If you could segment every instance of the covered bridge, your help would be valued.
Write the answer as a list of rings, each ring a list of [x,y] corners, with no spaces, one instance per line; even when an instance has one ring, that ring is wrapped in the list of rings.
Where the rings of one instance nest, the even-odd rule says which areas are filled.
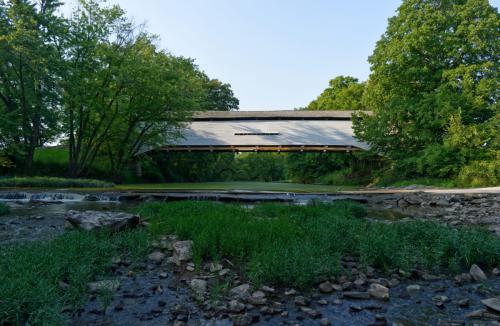
[[[216,111],[200,112],[195,114],[192,121],[187,125],[182,137],[158,149],[167,151],[178,152],[190,151],[217,152],[309,152],[351,151],[369,148],[366,144],[355,139],[351,119],[353,111],[289,111]]]

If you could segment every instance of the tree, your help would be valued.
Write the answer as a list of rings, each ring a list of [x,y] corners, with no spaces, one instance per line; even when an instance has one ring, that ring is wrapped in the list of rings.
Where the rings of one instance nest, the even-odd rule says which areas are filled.
[[[311,110],[357,110],[363,108],[361,101],[365,87],[365,83],[359,83],[357,78],[346,76],[339,76],[329,81],[329,87],[323,91],[321,95],[319,95],[317,99],[312,101],[307,108]]]
[[[204,110],[212,110],[225,111],[238,110],[239,106],[239,100],[235,97],[230,84],[223,83],[217,79],[210,79],[207,77],[205,77],[206,82],[205,86],[207,94],[203,107]]]
[[[56,11],[60,4],[58,0],[44,0],[35,2],[27,0],[14,0],[7,3],[0,0],[0,146],[7,150],[8,154],[24,167],[25,172],[30,173],[35,150],[46,142],[51,140],[58,134],[59,96],[57,90],[58,70],[60,66],[59,55],[60,33],[64,25],[64,20],[56,15]]]
[[[366,107],[373,112],[372,116],[365,115],[355,121],[355,130],[358,137],[370,143],[373,149],[398,161],[415,160],[433,148],[441,146],[447,134],[452,117],[459,116],[461,124],[465,126],[475,125],[480,129],[498,112],[500,49],[500,15],[486,0],[405,0],[399,8],[396,16],[389,19],[387,30],[377,44],[373,54],[369,59],[372,69],[363,101]],[[493,144],[489,142],[476,145],[476,151]]]

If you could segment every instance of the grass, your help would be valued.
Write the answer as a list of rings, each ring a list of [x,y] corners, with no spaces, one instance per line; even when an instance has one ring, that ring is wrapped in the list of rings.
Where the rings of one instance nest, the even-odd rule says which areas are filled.
[[[0,202],[0,216],[8,214],[10,211],[10,207],[5,204]]]
[[[291,192],[334,192],[344,190],[358,189],[356,187],[350,186],[339,186],[312,184],[289,183],[283,182],[202,182],[200,183],[174,183],[152,184],[136,184],[118,185],[114,188],[117,190],[216,190],[227,191],[234,190],[257,191],[268,191]]]
[[[142,216],[151,217],[151,231],[155,234],[174,233],[185,239],[191,239],[195,242],[194,252],[197,263],[204,259],[219,260],[224,257],[239,263],[246,277],[257,283],[302,287],[307,286],[325,277],[341,272],[339,263],[340,257],[347,255],[357,257],[365,266],[369,265],[387,270],[400,269],[408,271],[417,268],[435,272],[457,272],[468,268],[474,263],[487,267],[494,266],[500,262],[500,239],[481,229],[456,229],[429,222],[409,222],[388,224],[356,218],[365,214],[363,207],[355,203],[339,202],[332,205],[321,205],[300,207],[274,204],[263,204],[249,210],[241,206],[206,202],[179,202],[167,204],[157,203],[147,204],[140,209]]]
[[[87,283],[107,274],[112,257],[120,255],[128,256],[135,260],[142,259],[146,253],[148,234],[144,231],[125,232],[117,234],[80,232],[76,231],[68,233],[48,242],[36,242],[13,246],[4,246],[0,252],[0,325],[62,325],[67,323],[61,313],[62,306],[69,306],[76,309],[86,299]],[[69,283],[69,288],[65,291],[58,285],[62,281]]]
[[[72,179],[68,178],[48,177],[9,177],[5,178],[0,178],[0,187],[21,187],[44,188],[108,188],[113,186],[113,184],[108,182],[98,180],[86,179]]]

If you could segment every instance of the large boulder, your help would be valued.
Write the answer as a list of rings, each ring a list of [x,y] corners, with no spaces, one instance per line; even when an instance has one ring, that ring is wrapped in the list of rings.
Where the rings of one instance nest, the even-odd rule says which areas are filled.
[[[71,210],[66,213],[66,219],[73,227],[89,231],[106,228],[114,232],[136,227],[139,223],[139,216],[133,214],[121,212],[112,212],[90,211],[79,211]]]

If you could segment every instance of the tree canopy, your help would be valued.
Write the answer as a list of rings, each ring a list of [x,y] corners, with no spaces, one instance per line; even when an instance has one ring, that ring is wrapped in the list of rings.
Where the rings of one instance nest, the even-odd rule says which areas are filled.
[[[346,76],[339,76],[329,81],[329,87],[324,90],[319,96],[308,105],[307,109],[312,110],[353,110],[362,109],[362,98],[365,87],[365,83],[360,83],[357,78]]]
[[[173,55],[157,46],[157,39],[142,28],[136,27],[119,6],[106,6],[102,0],[81,0],[69,19],[61,16],[57,10],[61,4],[58,0],[17,0],[0,3],[0,154],[4,156],[3,163],[9,157],[15,165],[30,173],[35,149],[54,141],[67,144],[69,151],[69,176],[81,176],[87,174],[97,159],[106,159],[111,174],[117,177],[142,148],[177,137],[183,124],[194,110],[236,110],[239,103],[228,84],[208,77],[191,59]]]
[[[364,106],[373,112],[373,116],[365,116],[356,123],[356,134],[363,140],[368,141],[374,150],[399,162],[405,171],[440,176],[456,175],[462,167],[474,160],[495,160],[498,152],[498,141],[494,141],[494,133],[498,134],[500,42],[500,17],[497,9],[491,6],[487,0],[404,0],[395,17],[390,18],[387,29],[376,45],[373,55],[369,57],[371,73],[363,99]],[[466,153],[462,150],[464,146],[470,149]],[[440,166],[439,170],[434,169],[436,164]]]

